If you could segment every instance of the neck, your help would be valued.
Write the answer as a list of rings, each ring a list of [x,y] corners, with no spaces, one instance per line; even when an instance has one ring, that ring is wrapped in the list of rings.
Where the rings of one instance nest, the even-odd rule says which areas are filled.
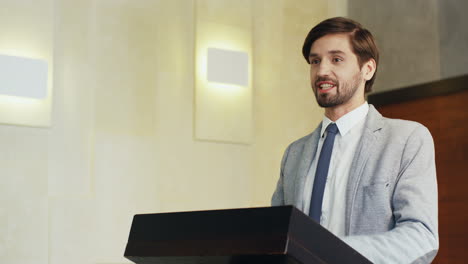
[[[362,105],[365,101],[365,99],[354,102],[355,103],[351,102],[349,104],[337,105],[339,106],[325,108],[325,116],[334,122],[341,118],[343,116]]]

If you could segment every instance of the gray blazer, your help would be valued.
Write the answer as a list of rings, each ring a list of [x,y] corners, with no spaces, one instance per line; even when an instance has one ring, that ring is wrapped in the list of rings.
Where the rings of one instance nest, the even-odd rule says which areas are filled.
[[[427,128],[416,122],[385,118],[370,104],[363,134],[351,166],[346,194],[345,237],[340,238],[375,263],[430,263],[438,252],[438,242],[437,187],[433,140]],[[314,132],[292,143],[286,150],[282,160],[280,177],[272,199],[272,205],[295,205],[299,210],[303,208],[303,190],[307,172],[316,153],[321,128],[321,124]]]

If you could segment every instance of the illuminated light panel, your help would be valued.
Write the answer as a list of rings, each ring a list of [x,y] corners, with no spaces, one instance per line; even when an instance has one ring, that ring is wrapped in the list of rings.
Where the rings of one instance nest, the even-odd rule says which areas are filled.
[[[196,22],[195,57],[194,134],[195,140],[234,144],[250,144],[253,140],[253,112],[252,61],[252,32],[250,28],[240,27],[223,24],[205,22],[202,17],[198,17]],[[228,83],[224,80],[214,80],[208,76],[208,53],[209,49],[216,49],[230,52],[243,53],[247,61],[247,66],[243,68],[247,73],[242,84],[238,82]],[[230,67],[229,59],[223,59],[221,65],[215,68],[225,68]]]
[[[14,56],[0,55],[0,94],[5,95],[32,98],[39,99],[43,99],[47,97],[47,93],[48,67],[47,62],[42,60],[19,57]]]
[[[207,80],[210,82],[214,82],[227,84],[231,84],[243,86],[248,86],[248,65],[249,61],[248,54],[245,52],[227,50],[215,48],[208,48],[207,55]]]

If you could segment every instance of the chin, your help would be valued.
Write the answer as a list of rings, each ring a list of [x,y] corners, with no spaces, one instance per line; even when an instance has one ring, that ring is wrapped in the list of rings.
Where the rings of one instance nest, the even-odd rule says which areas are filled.
[[[319,106],[324,108],[328,108],[335,107],[339,105],[340,105],[340,104],[333,102],[318,102]]]
[[[341,102],[339,102],[335,99],[337,98],[329,98],[331,97],[327,94],[316,95],[316,99],[319,106],[322,107],[326,108],[333,107],[340,105]]]

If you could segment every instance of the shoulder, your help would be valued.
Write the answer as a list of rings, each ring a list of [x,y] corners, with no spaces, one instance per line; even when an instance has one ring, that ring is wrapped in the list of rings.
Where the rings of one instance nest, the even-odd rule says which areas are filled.
[[[425,126],[420,123],[413,121],[399,119],[395,119],[383,117],[384,127],[382,128],[384,128],[393,134],[397,135],[408,136],[413,135],[413,134],[430,136],[430,134],[429,130]]]
[[[417,122],[405,120],[381,117],[381,129],[372,134],[374,135],[377,143],[376,148],[381,150],[382,155],[388,154],[394,158],[400,157],[400,168],[403,168],[412,162],[417,157],[432,160],[435,152],[433,139],[427,127]]]
[[[312,132],[311,133],[300,138],[296,140],[289,144],[287,151],[297,151],[302,150],[305,146],[305,145],[313,143],[315,141],[319,142],[318,141],[321,128],[321,122],[316,129]]]
[[[285,151],[283,157],[282,162],[283,166],[287,160],[293,161],[301,159],[305,153],[310,153],[314,148],[315,150],[318,143],[321,127],[320,123],[319,126],[311,133],[296,140],[289,144]]]
[[[419,138],[432,141],[432,137],[429,131],[425,126],[420,123],[413,121],[398,119],[384,117],[372,106],[369,112],[368,123],[366,127],[373,131],[378,131],[379,133],[374,134],[381,139],[391,139],[393,143],[397,143],[402,140],[406,141],[410,138]]]
[[[397,119],[387,118],[383,117],[384,126],[382,127],[383,131],[382,131],[384,136],[391,137],[395,139],[407,140],[410,139],[421,141],[425,141],[429,140],[432,141],[432,137],[430,132],[427,127],[426,127],[420,123],[413,121]]]

